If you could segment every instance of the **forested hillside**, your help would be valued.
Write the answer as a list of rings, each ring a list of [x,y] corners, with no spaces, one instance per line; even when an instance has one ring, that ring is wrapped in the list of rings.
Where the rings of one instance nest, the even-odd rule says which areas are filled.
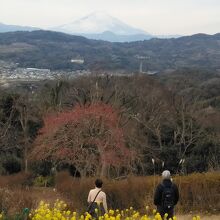
[[[90,166],[81,165],[87,162],[79,157],[73,161],[74,154],[68,159],[70,146],[77,151],[81,149],[76,146],[81,146],[84,150],[83,158],[89,157],[88,161],[98,162],[103,156],[108,158],[114,152],[108,143],[117,144],[118,152],[124,152],[125,157],[118,155],[107,160],[109,168],[108,173],[111,177],[126,174],[146,175],[154,172],[159,173],[165,168],[169,169],[174,173],[190,173],[196,171],[218,170],[220,163],[220,132],[219,128],[220,118],[220,76],[214,72],[183,70],[170,74],[163,74],[155,76],[147,76],[141,75],[120,77],[112,76],[90,76],[80,77],[74,80],[45,82],[41,84],[37,84],[32,93],[27,90],[28,86],[19,87],[16,94],[14,89],[1,91],[0,104],[1,109],[0,116],[0,133],[1,137],[0,141],[1,173],[11,173],[26,169],[32,169],[36,173],[45,175],[49,173],[52,166],[57,163],[57,168],[70,167],[72,173],[83,176],[99,174],[98,164],[94,163]],[[109,145],[109,154],[105,155],[96,152],[104,143]],[[51,151],[50,144],[57,147]],[[57,130],[54,135],[53,129]],[[100,117],[100,121],[95,120]]]
[[[0,33],[0,59],[17,63],[23,67],[31,67],[55,69],[79,69],[104,70],[121,70],[130,72],[135,71],[139,71],[139,67],[140,61],[137,57],[146,57],[143,66],[143,71],[161,71],[167,69],[177,69],[185,67],[191,68],[210,69],[215,70],[220,68],[219,59],[220,61],[220,34],[212,35],[199,34],[191,36],[183,37],[176,39],[154,39],[130,43],[113,43],[102,41],[91,40],[81,37],[68,35],[56,32],[42,31],[35,31],[31,32],[22,32]],[[71,63],[70,60],[81,57],[85,60],[84,66]]]

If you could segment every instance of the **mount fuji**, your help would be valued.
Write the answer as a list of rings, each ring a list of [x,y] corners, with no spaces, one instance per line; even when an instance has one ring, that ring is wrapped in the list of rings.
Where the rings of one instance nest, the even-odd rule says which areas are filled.
[[[52,30],[69,34],[80,35],[91,39],[104,40],[114,42],[119,42],[145,40],[152,38],[153,36],[144,31],[140,29],[135,28],[123,22],[118,19],[107,14],[103,12],[95,12],[91,14],[75,21],[74,22],[62,25],[52,28]]]

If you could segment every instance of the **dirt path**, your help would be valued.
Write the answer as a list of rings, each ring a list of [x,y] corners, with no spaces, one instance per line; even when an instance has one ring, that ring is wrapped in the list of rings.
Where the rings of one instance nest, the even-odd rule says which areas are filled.
[[[208,215],[206,216],[200,216],[201,220],[220,220],[220,215],[209,215],[211,216]],[[177,215],[177,219],[180,220],[192,220],[193,216],[191,215]]]
[[[42,200],[46,202],[52,203],[57,199],[62,199],[62,196],[56,191],[51,188],[44,187],[46,188],[40,187],[33,187],[31,190],[32,197],[33,196],[36,200],[36,202],[40,202]]]

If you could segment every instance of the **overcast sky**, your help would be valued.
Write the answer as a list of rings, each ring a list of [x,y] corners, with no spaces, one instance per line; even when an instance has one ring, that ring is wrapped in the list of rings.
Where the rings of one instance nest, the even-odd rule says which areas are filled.
[[[69,23],[96,11],[103,11],[135,27],[140,28],[152,34],[178,34],[185,35],[197,33],[207,33],[211,34],[220,32],[220,0],[0,0],[0,22],[3,23],[10,24],[34,26],[44,28],[51,27],[67,23]]]

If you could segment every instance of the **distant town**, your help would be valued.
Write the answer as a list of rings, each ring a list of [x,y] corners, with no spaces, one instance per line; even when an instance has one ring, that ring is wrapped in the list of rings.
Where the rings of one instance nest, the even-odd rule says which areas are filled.
[[[0,85],[3,86],[7,87],[8,83],[11,82],[23,82],[32,81],[51,80],[60,79],[60,78],[64,79],[68,79],[73,78],[84,75],[90,75],[91,71],[87,69],[70,71],[60,70],[56,70],[56,71],[48,69],[37,68],[29,67],[25,68],[19,67],[19,63],[11,63],[0,60]],[[140,63],[139,73],[146,73],[144,74],[152,75],[158,73],[158,71],[150,71],[144,72],[142,69],[142,60],[141,58]],[[102,75],[108,74],[109,75],[127,75],[125,72],[116,71],[118,72],[112,71],[114,72],[110,72],[101,74]],[[71,62],[73,63],[82,64],[84,63],[84,59],[72,59]],[[133,75],[132,73],[128,74],[129,76]]]
[[[60,70],[58,71],[52,71],[49,69],[31,68],[33,67],[23,68],[19,67],[19,64],[9,63],[2,61],[0,61],[0,84],[2,85],[6,84],[10,81],[30,81],[28,80],[34,81],[47,80],[45,79],[51,80],[58,79],[62,77],[69,78],[71,78],[76,77],[82,75],[88,75],[92,73],[88,70],[65,71]]]

